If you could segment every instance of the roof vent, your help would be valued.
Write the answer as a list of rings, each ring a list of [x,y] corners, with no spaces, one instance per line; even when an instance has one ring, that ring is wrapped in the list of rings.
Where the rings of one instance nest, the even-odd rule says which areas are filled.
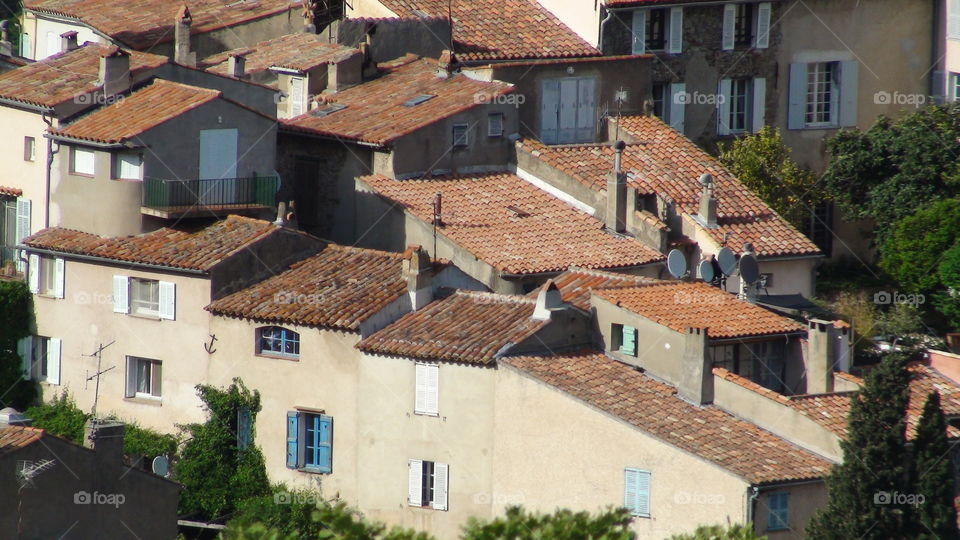
[[[519,218],[529,217],[531,214],[525,211],[518,207],[510,205],[506,208],[516,217],[521,217]]]
[[[422,94],[414,97],[406,101],[401,105],[408,107],[412,107],[418,105],[427,101],[437,96],[428,94],[427,94]]]
[[[340,104],[334,103],[321,108],[316,108],[310,111],[310,115],[317,117],[324,117],[346,108],[348,106]]]

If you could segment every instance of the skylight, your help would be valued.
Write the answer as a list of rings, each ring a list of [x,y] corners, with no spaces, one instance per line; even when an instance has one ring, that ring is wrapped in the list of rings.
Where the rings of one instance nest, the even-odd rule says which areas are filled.
[[[435,97],[435,95],[426,94],[422,94],[414,97],[404,102],[402,106],[412,107],[418,105],[431,99]]]

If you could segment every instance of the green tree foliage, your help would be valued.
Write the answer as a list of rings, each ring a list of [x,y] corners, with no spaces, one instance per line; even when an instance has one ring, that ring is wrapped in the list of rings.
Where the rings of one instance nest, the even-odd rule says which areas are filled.
[[[719,525],[705,526],[700,526],[691,534],[675,535],[671,537],[671,540],[766,540],[767,536],[758,536],[754,530],[753,526],[749,524],[735,525],[723,526]]]
[[[886,540],[911,537],[914,527],[910,507],[892,504],[877,504],[884,501],[884,493],[909,493],[906,468],[907,460],[905,429],[905,415],[909,392],[909,374],[906,369],[907,355],[892,352],[869,374],[861,391],[852,397],[846,440],[840,442],[844,462],[835,466],[827,480],[828,504],[812,519],[807,532],[811,538],[845,540],[851,538]]]
[[[960,104],[928,107],[894,121],[883,117],[868,131],[843,130],[827,141],[831,158],[823,178],[828,191],[847,216],[874,219],[880,245],[898,221],[933,202],[960,194],[960,140]]]
[[[134,422],[125,422],[124,453],[128,456],[140,456],[148,460],[160,455],[171,456],[176,453],[179,441],[175,435],[161,433],[141,426]]]
[[[506,510],[506,515],[489,521],[482,521],[475,518],[470,519],[464,529],[463,540],[538,540],[542,539],[561,540],[633,540],[636,536],[629,528],[632,519],[628,510],[621,508],[604,510],[595,515],[585,512],[573,512],[569,510],[558,510],[551,514],[530,513],[519,507],[511,507]]]
[[[935,308],[944,316],[944,320],[948,328],[953,331],[960,331],[960,242],[945,252],[938,267],[938,275],[945,289],[933,292],[932,297]]]
[[[826,192],[818,184],[816,177],[808,170],[799,165],[791,159],[789,149],[783,142],[779,130],[766,125],[759,132],[736,139],[729,147],[721,150],[719,158],[741,182],[797,228],[803,229],[804,220],[808,219],[814,207],[826,201]]]
[[[960,199],[947,199],[933,204],[916,212],[897,223],[888,241],[881,245],[881,254],[880,267],[910,292],[928,293],[942,287],[942,279],[937,270],[944,260],[946,252],[956,246],[960,229]]]
[[[25,415],[33,421],[33,426],[45,429],[48,433],[65,438],[79,444],[83,444],[85,424],[91,416],[77,407],[75,401],[65,390],[60,396],[54,396],[51,401],[34,406],[25,411]]]
[[[19,340],[30,335],[30,329],[32,325],[32,296],[23,282],[0,280],[0,408],[11,406],[22,411],[35,403],[39,394],[36,382],[23,379],[22,360],[17,350],[17,344]]]
[[[957,514],[954,504],[954,484],[950,454],[950,448],[946,433],[947,425],[940,403],[940,393],[934,392],[929,395],[918,423],[914,446],[914,455],[915,493],[923,495],[923,501],[917,509],[919,522],[918,537],[928,540],[954,540],[959,538],[957,527]]]
[[[250,440],[252,440],[256,416],[261,408],[259,392],[248,390],[241,380],[235,379],[226,390],[204,385],[196,386],[197,392],[209,416],[205,423],[183,426],[189,437],[174,468],[175,479],[184,485],[180,503],[180,513],[189,515],[196,519],[215,521],[233,513],[239,501],[270,494],[262,452],[254,444],[242,450],[237,445],[238,412],[243,408],[250,412]]]

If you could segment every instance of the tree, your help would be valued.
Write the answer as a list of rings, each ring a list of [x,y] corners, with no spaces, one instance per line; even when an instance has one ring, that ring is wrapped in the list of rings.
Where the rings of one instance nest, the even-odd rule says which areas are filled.
[[[909,374],[906,369],[907,356],[897,352],[886,355],[879,365],[869,373],[862,389],[852,397],[846,439],[840,442],[843,455],[843,462],[835,466],[827,479],[828,495],[827,505],[812,519],[808,529],[808,536],[818,539],[847,539],[852,538],[885,540],[912,537],[910,533],[914,528],[910,507],[888,503],[892,493],[910,493],[907,488],[905,418],[909,392]]]
[[[78,444],[83,444],[85,425],[91,416],[77,407],[73,399],[66,390],[58,396],[56,394],[50,402],[42,403],[27,409],[24,414],[33,421],[33,426],[44,429],[51,434],[68,439]]]
[[[942,279],[937,270],[943,262],[948,251],[955,247],[960,233],[960,199],[947,199],[930,205],[903,219],[896,224],[889,239],[880,246],[880,267],[911,293],[927,293],[943,288]]]
[[[939,278],[945,289],[933,293],[933,302],[935,307],[943,316],[948,329],[954,331],[960,331],[960,242],[945,252],[938,268]]]
[[[766,540],[767,536],[758,536],[751,524],[746,524],[742,525],[730,525],[725,527],[720,525],[704,526],[700,526],[691,534],[676,535],[672,536],[670,540]]]
[[[729,147],[721,150],[719,158],[744,185],[755,193],[775,211],[796,227],[802,230],[813,209],[827,200],[826,193],[818,184],[816,177],[808,170],[800,166],[790,158],[790,150],[783,142],[779,130],[765,125],[759,132],[736,139]]]
[[[35,403],[39,395],[36,383],[23,378],[23,362],[18,350],[18,342],[31,334],[32,318],[32,296],[25,284],[18,281],[0,280],[0,408],[11,406],[22,411]]]
[[[950,447],[947,437],[947,423],[940,405],[940,394],[932,391],[928,397],[917,425],[914,446],[915,493],[923,496],[923,500],[917,508],[919,526],[917,538],[947,540],[960,538],[957,528],[957,514],[954,504],[954,483],[950,455]]]
[[[541,539],[560,540],[579,540],[583,539],[602,540],[633,540],[636,536],[629,528],[632,519],[628,510],[622,508],[605,510],[594,516],[587,512],[573,512],[569,510],[558,510],[551,514],[528,513],[520,507],[509,507],[506,511],[506,515],[489,521],[482,521],[475,518],[470,519],[464,529],[463,540],[537,540]]]

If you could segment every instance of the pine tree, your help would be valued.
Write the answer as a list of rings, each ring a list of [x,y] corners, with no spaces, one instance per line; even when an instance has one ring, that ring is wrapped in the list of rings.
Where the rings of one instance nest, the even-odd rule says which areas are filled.
[[[906,465],[905,415],[909,392],[909,374],[906,369],[907,356],[899,353],[890,353],[868,376],[862,389],[852,397],[846,440],[840,442],[844,462],[835,466],[826,481],[828,489],[828,504],[812,519],[807,532],[811,538],[845,540],[851,538],[885,540],[910,537],[912,511],[910,507],[892,504],[888,501],[894,492],[907,493]]]
[[[957,527],[957,514],[954,505],[954,483],[946,431],[947,425],[940,403],[940,394],[933,391],[928,397],[921,417],[918,422],[916,437],[914,441],[915,485],[915,492],[923,497],[923,501],[918,508],[918,538],[948,540],[960,538]]]

